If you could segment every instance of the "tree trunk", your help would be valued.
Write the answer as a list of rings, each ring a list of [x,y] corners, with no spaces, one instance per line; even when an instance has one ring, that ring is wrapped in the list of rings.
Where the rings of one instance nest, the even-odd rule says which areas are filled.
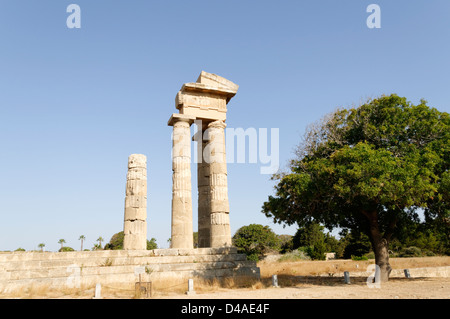
[[[375,241],[374,249],[375,255],[375,262],[378,267],[379,267],[380,273],[380,282],[386,282],[389,280],[389,276],[392,270],[392,269],[389,262],[388,243],[386,239],[384,238],[379,239],[381,240]]]
[[[368,218],[369,224],[369,235],[375,255],[375,263],[379,268],[379,274],[376,273],[376,277],[379,275],[380,282],[387,282],[392,269],[389,262],[388,241],[385,237],[383,237],[380,231],[378,221],[378,215],[376,211],[362,213]],[[377,280],[378,278],[374,278]]]

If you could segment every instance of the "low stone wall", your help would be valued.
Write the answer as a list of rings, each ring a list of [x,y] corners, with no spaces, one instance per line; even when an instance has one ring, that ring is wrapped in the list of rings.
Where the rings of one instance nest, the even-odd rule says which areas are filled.
[[[413,268],[409,268],[409,273],[411,278],[422,278],[445,277],[450,277],[450,266],[443,266],[439,267],[433,267]],[[404,278],[405,274],[404,269],[393,269],[389,276],[391,278]],[[366,272],[350,272],[350,276],[359,277],[364,277],[373,276],[374,272],[364,271]]]
[[[150,281],[170,279],[180,280],[197,277],[208,279],[226,277],[236,277],[245,276],[259,279],[260,273],[255,262],[247,261],[245,255],[237,253],[236,248],[230,247],[229,248],[170,249],[90,251],[76,252],[22,252],[0,253],[0,292],[11,290],[32,285],[45,285],[52,288],[67,287],[91,286],[98,283],[106,285],[111,284],[134,284],[139,278],[139,273],[142,281]]]

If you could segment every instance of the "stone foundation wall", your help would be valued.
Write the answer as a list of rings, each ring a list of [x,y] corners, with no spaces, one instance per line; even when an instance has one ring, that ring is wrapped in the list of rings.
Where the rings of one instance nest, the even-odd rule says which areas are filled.
[[[140,272],[142,281],[151,281],[169,279],[186,279],[198,277],[207,279],[229,277],[241,277],[260,278],[260,272],[255,262],[247,261],[245,255],[237,253],[236,248],[169,249],[141,250],[121,250],[99,251],[69,252],[22,252],[0,253],[0,292],[38,284],[46,285],[53,288],[60,287],[75,287],[83,285],[133,283],[138,281]]]

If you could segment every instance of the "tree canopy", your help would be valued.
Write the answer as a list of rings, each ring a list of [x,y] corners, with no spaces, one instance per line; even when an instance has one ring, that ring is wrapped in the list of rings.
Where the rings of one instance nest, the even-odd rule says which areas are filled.
[[[449,114],[427,106],[427,102],[423,100],[416,106],[404,98],[394,94],[374,99],[356,108],[340,109],[324,117],[320,122],[310,126],[297,150],[295,159],[291,162],[290,171],[273,177],[277,182],[275,196],[270,196],[263,206],[263,213],[280,223],[304,225],[312,221],[320,222],[330,229],[337,227],[365,232],[369,237],[375,253],[376,264],[380,266],[385,281],[390,271],[387,248],[392,236],[402,223],[417,217],[417,210],[421,207],[429,220],[439,220],[448,233],[450,211],[449,207],[450,175],[450,119]]]

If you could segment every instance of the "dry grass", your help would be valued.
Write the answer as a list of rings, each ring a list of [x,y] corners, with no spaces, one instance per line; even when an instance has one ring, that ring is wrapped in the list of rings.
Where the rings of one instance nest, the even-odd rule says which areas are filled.
[[[257,264],[260,269],[262,278],[274,275],[311,276],[327,275],[331,277],[333,276],[342,275],[344,271],[355,272],[359,272],[366,271],[368,266],[374,264],[374,260],[359,261],[347,260],[330,260],[326,261],[287,261],[283,262],[273,261],[268,262],[262,261]],[[390,263],[393,269],[396,269],[431,267],[450,266],[450,256],[440,256],[436,257],[401,258],[390,258]]]
[[[52,287],[48,284],[42,284],[36,283],[29,286],[22,286],[17,288],[13,290],[2,293],[1,298],[11,298],[34,299],[39,299],[44,298],[48,299],[69,298],[88,298],[94,296],[94,287],[84,286],[80,286],[79,288],[59,287]]]
[[[241,288],[259,289],[263,288],[261,281],[253,278],[241,277],[234,277],[206,279],[204,278],[198,277],[194,279],[194,290],[199,293],[207,293],[230,289],[243,289]],[[184,294],[188,288],[186,279],[177,279],[173,278],[171,279],[167,279],[155,281],[152,282],[153,286],[152,292],[154,297],[162,297],[174,294]]]
[[[202,294],[225,291],[232,289],[249,290],[257,290],[272,287],[272,275],[277,274],[280,287],[332,286],[343,285],[342,278],[343,271],[358,272],[363,272],[375,261],[330,260],[328,261],[262,261],[258,263],[261,273],[261,279],[257,280],[253,278],[240,277],[217,279],[194,278],[194,289],[198,294]],[[83,285],[78,288],[59,287],[55,288],[45,284],[35,284],[31,286],[20,287],[12,291],[1,294],[1,298],[20,298],[31,299],[44,298],[48,299],[59,298],[89,299],[94,297],[95,285],[87,286]],[[396,258],[390,258],[391,266],[395,269],[450,266],[450,256],[442,257]],[[187,279],[170,278],[162,280],[152,281],[152,294],[154,298],[161,298],[183,294],[187,291]],[[105,298],[131,299],[136,298],[134,283],[118,285],[102,285],[101,296]],[[358,278],[352,277],[352,283],[365,285],[366,278]],[[397,282],[402,279],[392,279]]]

